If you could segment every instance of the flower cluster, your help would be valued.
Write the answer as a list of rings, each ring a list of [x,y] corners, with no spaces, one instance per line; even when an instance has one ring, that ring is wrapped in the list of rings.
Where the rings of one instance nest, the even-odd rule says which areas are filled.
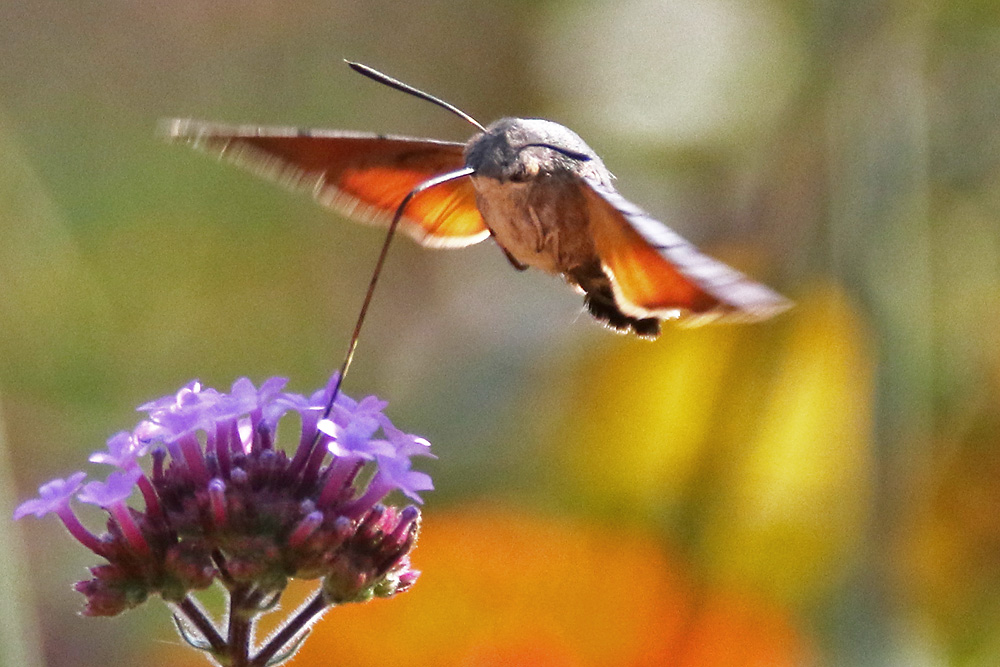
[[[187,603],[188,594],[216,582],[262,604],[277,597],[290,577],[320,579],[323,606],[394,595],[411,587],[420,573],[410,568],[409,554],[418,533],[420,513],[414,505],[401,508],[381,504],[386,495],[397,490],[419,504],[419,492],[433,488],[428,475],[410,469],[412,456],[431,456],[427,440],[399,431],[382,412],[386,404],[372,395],[357,402],[338,392],[331,406],[329,399],[338,384],[336,374],[326,388],[308,397],[282,391],[287,380],[272,377],[258,388],[245,378],[236,381],[228,394],[192,382],[175,394],[140,406],[149,415],[131,432],[116,433],[89,461],[115,467],[106,480],[85,483],[82,471],[41,486],[38,498],[20,504],[13,517],[56,513],[74,537],[108,562],[91,569],[92,578],[78,583],[75,588],[88,598],[84,614],[111,616],[143,603],[153,593],[176,605]],[[107,533],[97,536],[82,525],[70,504],[73,499],[102,507],[108,512]],[[297,447],[291,455],[275,447],[279,420],[296,412],[301,426]],[[126,503],[137,487],[143,499],[142,512]]]

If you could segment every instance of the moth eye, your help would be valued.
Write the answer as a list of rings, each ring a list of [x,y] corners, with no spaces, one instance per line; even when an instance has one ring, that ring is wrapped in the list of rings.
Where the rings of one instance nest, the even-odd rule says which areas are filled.
[[[524,159],[520,159],[508,165],[505,171],[506,180],[510,182],[521,183],[529,181],[538,174],[537,165],[528,165]]]
[[[523,151],[518,154],[516,159],[508,164],[505,171],[507,180],[513,182],[525,182],[534,179],[543,171],[544,157],[529,151]]]

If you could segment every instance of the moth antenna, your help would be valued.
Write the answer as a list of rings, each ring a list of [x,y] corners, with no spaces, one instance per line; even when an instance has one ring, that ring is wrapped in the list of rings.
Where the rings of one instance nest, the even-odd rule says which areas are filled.
[[[485,133],[486,128],[468,114],[454,106],[432,95],[388,76],[370,67],[360,63],[345,60],[345,63],[355,71],[384,85],[409,94],[437,105],[451,112],[465,120]]]
[[[435,186],[473,174],[475,170],[469,166],[464,168],[433,177],[421,183],[412,189],[403,199],[396,209],[387,231],[380,253],[376,262],[348,348],[337,379],[333,386],[321,419],[326,419],[330,416],[335,400],[352,361],[359,340],[360,332],[373,296],[375,288],[385,262],[390,244],[400,221],[405,208],[414,196],[425,190]],[[317,441],[320,436],[317,431]]]

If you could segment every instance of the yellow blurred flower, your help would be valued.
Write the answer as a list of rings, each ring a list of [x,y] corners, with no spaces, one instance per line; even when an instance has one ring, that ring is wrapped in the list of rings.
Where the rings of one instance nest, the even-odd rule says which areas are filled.
[[[793,605],[820,599],[847,569],[866,525],[872,475],[871,397],[873,364],[864,322],[840,290],[831,285],[818,285],[799,295],[797,307],[769,324],[669,330],[653,345],[631,340],[587,355],[571,377],[558,377],[550,389],[566,412],[546,439],[552,442],[550,470],[558,471],[560,488],[580,507],[604,514],[625,514],[634,520],[667,518],[673,529],[687,531],[708,577],[753,586]]]

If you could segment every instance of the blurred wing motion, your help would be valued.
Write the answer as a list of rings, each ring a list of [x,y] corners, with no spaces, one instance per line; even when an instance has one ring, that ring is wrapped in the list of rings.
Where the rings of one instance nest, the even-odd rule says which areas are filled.
[[[611,281],[616,304],[623,313],[634,318],[681,319],[682,324],[695,325],[713,321],[755,321],[768,318],[790,307],[791,302],[765,286],[752,281],[736,270],[699,252],[694,246],[627,200],[609,186],[585,180],[584,190],[591,230],[598,256]]]
[[[388,225],[397,206],[413,188],[430,178],[465,167],[462,143],[348,132],[248,126],[229,126],[176,118],[165,123],[165,133],[171,140],[180,141],[245,167],[262,176],[299,190],[310,191],[321,204],[359,221]],[[476,206],[475,192],[469,178],[461,178],[424,190],[410,201],[401,220],[401,229],[423,245],[434,247],[459,247],[482,241],[490,234]]]

